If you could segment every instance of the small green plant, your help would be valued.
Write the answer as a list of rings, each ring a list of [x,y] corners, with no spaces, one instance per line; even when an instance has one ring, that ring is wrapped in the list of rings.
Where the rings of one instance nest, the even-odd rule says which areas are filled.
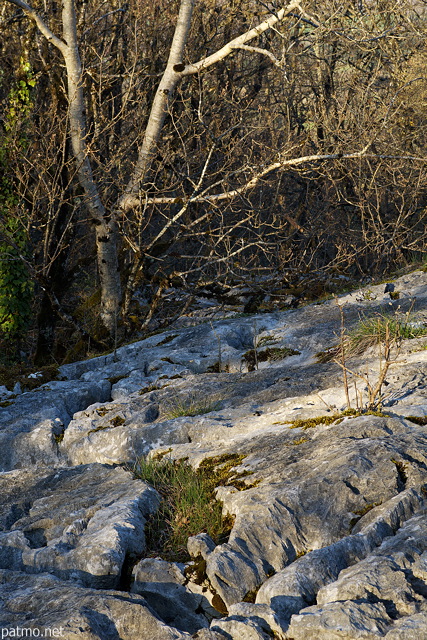
[[[163,410],[162,417],[164,420],[168,420],[186,416],[190,416],[192,417],[209,413],[213,411],[217,411],[221,407],[222,399],[221,395],[214,395],[203,398],[195,394],[193,394],[187,397],[177,397],[170,401],[165,406]]]
[[[342,412],[329,415],[318,416],[305,419],[298,419],[291,421],[280,421],[273,423],[275,424],[282,425],[289,424],[291,429],[300,428],[304,430],[315,427],[321,424],[329,425],[335,423],[339,424],[346,417],[353,417],[359,414],[355,409],[351,409]],[[301,441],[296,441],[292,444],[300,444],[308,439],[301,439]]]
[[[293,441],[292,444],[293,446],[297,446],[304,443],[309,441],[309,438],[303,437],[302,435],[302,437]]]
[[[379,502],[375,502],[366,504],[365,506],[360,509],[356,510],[353,511],[355,517],[350,520],[350,532],[351,532],[355,525],[359,522],[362,517],[368,513],[373,509],[376,507],[381,505],[382,504],[379,500]]]
[[[223,517],[221,503],[214,499],[214,490],[218,483],[218,473],[205,465],[195,470],[185,461],[174,461],[169,458],[164,457],[160,459],[141,459],[136,466],[134,475],[153,486],[160,494],[162,499],[158,510],[149,520],[146,531],[148,555],[160,555],[164,558],[173,561],[185,561],[190,558],[186,548],[188,537],[206,531],[216,542],[223,542],[228,536],[233,524],[231,517]]]
[[[362,409],[358,409],[349,408],[339,413],[335,413],[331,415],[318,416],[305,419],[297,419],[293,421],[279,421],[272,424],[283,425],[288,424],[290,429],[300,428],[304,430],[317,427],[319,425],[323,425],[340,424],[346,417],[351,418],[359,417],[362,415],[370,415],[378,417],[387,417],[387,414],[377,410]],[[291,443],[293,445],[297,445],[307,441],[309,439],[301,437],[302,438]]]
[[[256,347],[260,348],[266,346],[270,346],[278,341],[274,336],[263,336],[259,338],[259,340]]]
[[[412,322],[409,313],[402,314],[398,310],[394,315],[388,314],[376,314],[373,316],[362,316],[359,323],[350,331],[345,331],[343,326],[344,335],[341,335],[340,344],[317,354],[316,355],[318,362],[326,362],[337,359],[344,352],[345,357],[349,357],[361,355],[369,348],[373,347],[385,342],[386,338],[394,343],[404,340],[418,338],[427,335],[427,326],[422,323]]]
[[[369,289],[367,290],[362,292],[360,299],[362,300],[366,300],[371,301],[376,300],[377,296]]]
[[[365,506],[358,510],[353,511],[354,514],[359,516],[362,517],[367,513],[377,506],[381,505],[383,503],[379,502],[372,502],[374,503],[369,503],[365,505]]]
[[[401,315],[397,313],[393,315],[379,314],[369,317],[362,317],[359,323],[353,330],[349,332],[347,342],[345,346],[348,355],[361,355],[369,348],[385,342],[387,338],[391,340],[395,343],[400,340],[413,339],[427,335],[427,327],[423,325],[418,325],[409,321],[407,314]]]
[[[394,364],[400,352],[403,340],[419,337],[427,334],[427,326],[409,321],[413,304],[406,313],[402,314],[399,308],[393,316],[381,314],[366,318],[362,318],[358,325],[350,332],[346,332],[343,306],[337,302],[341,321],[340,344],[336,347],[318,355],[321,362],[332,360],[340,366],[343,373],[343,384],[346,397],[347,409],[351,409],[350,394],[350,381],[354,384],[356,407],[358,411],[374,411],[381,408],[384,397],[382,390],[390,366]],[[371,382],[368,373],[360,373],[349,368],[347,364],[347,358],[364,353],[368,347],[378,347],[379,370],[376,382]],[[367,394],[367,401],[363,402],[363,392],[357,388],[357,380],[362,380]]]

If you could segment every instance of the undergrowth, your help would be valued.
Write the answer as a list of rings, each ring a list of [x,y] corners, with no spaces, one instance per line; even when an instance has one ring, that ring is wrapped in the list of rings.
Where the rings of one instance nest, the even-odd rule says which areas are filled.
[[[49,365],[41,368],[35,371],[35,367],[28,364],[17,363],[9,365],[0,365],[0,385],[4,385],[8,389],[12,391],[16,383],[20,384],[23,391],[30,391],[50,381],[60,379],[58,366],[54,365]]]
[[[202,532],[207,532],[216,543],[224,542],[228,537],[233,524],[231,516],[222,516],[222,504],[214,498],[214,490],[217,486],[224,485],[249,472],[233,473],[232,468],[240,464],[245,456],[231,454],[220,458],[206,459],[197,470],[190,466],[185,460],[175,461],[168,458],[158,459],[141,458],[135,468],[135,476],[152,485],[160,494],[162,499],[158,511],[150,517],[146,528],[147,552],[150,556],[160,555],[164,559],[172,561],[186,561],[190,558],[186,547],[188,538]]]
[[[343,384],[346,397],[347,410],[351,408],[350,386],[354,386],[356,409],[360,411],[381,409],[384,400],[386,396],[383,392],[383,387],[387,384],[386,377],[390,367],[396,363],[401,351],[403,340],[416,338],[427,334],[427,327],[422,323],[410,322],[409,318],[413,308],[414,300],[408,311],[403,313],[399,307],[393,315],[381,314],[361,318],[357,326],[350,331],[346,330],[345,324],[344,309],[336,299],[341,321],[340,340],[338,345],[316,355],[319,362],[327,362],[331,360],[341,367],[343,375]],[[378,371],[376,379],[372,381],[367,370],[365,372],[348,367],[348,358],[363,354],[369,347],[377,347],[378,353]],[[363,387],[357,386],[357,382],[362,383]]]

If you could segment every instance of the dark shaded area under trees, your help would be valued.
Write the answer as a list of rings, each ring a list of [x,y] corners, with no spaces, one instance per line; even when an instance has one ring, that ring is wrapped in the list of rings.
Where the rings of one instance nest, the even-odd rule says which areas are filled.
[[[165,121],[143,177],[129,189],[156,92],[166,66],[180,8],[180,1],[75,1],[77,38],[83,70],[83,96],[86,121],[85,150],[107,219],[117,225],[122,306],[112,335],[100,318],[100,284],[97,264],[96,227],[70,140],[69,106],[63,57],[16,4],[5,0],[0,5],[0,340],[5,361],[19,360],[22,350],[39,365],[81,357],[151,327],[146,318],[163,318],[162,291],[172,284],[190,293],[210,281],[227,285],[249,284],[256,290],[257,277],[283,284],[283,292],[298,288],[302,273],[341,274],[353,279],[384,274],[423,258],[426,250],[426,53],[426,2],[375,0],[371,2],[300,1],[277,23],[207,68],[185,75],[186,65],[203,60],[287,5],[244,0],[196,0],[182,62],[175,67],[179,77],[169,101]],[[62,38],[60,3],[46,0],[32,4],[53,33]],[[117,206],[127,189],[135,197],[132,206]],[[148,304],[140,305],[133,296],[138,289]]]

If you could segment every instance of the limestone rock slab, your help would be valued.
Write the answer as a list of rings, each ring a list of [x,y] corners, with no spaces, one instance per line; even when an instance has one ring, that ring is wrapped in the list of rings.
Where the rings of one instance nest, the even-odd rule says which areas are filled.
[[[372,604],[366,602],[360,603],[355,603],[351,601],[329,603],[321,607],[315,606],[305,608],[300,613],[292,617],[287,633],[289,638],[296,640],[346,640],[376,640],[384,637],[392,622],[386,611],[384,605],[380,603]]]
[[[144,553],[145,546],[144,530],[146,519],[157,507],[159,498],[157,493],[142,481],[134,480],[130,473],[120,468],[109,468],[99,464],[71,468],[63,468],[40,477],[23,472],[22,485],[19,471],[0,475],[0,483],[5,487],[4,495],[9,494],[8,506],[3,515],[3,531],[0,535],[0,560],[3,568],[16,569],[30,573],[47,571],[85,585],[113,588],[119,586],[122,569],[127,557]],[[11,479],[13,486],[9,489]]]
[[[209,624],[208,619],[203,614],[203,600],[206,606],[210,606],[206,598],[200,594],[195,594],[188,590],[185,585],[186,580],[184,574],[176,564],[153,558],[147,558],[140,561],[135,567],[133,571],[134,580],[131,591],[142,595],[160,618],[169,625],[188,632],[193,633],[202,628],[207,628]]]
[[[11,400],[8,406],[0,408],[0,471],[26,467],[30,465],[58,465],[61,460],[58,450],[57,443],[74,413],[96,402],[106,402],[110,397],[111,385],[108,380],[101,380],[94,383],[67,381],[53,381],[31,392],[24,393]]]
[[[63,581],[49,574],[30,576],[17,572],[0,570],[0,626],[4,629],[25,629],[29,630],[16,637],[24,637],[24,633],[29,637],[43,636],[46,628],[57,633],[56,637],[74,640],[132,640],[136,638],[154,640],[190,640],[191,635],[169,627],[159,620],[141,596],[124,592],[87,589]]]

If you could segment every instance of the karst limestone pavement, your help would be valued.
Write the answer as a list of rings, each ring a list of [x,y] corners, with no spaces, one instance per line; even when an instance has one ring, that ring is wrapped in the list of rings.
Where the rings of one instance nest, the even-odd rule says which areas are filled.
[[[317,639],[420,640],[427,637],[427,449],[426,336],[405,341],[386,375],[382,413],[342,416],[342,420],[293,424],[297,420],[331,416],[347,408],[342,369],[336,362],[319,363],[316,353],[332,348],[340,339],[340,310],[334,299],[296,309],[226,318],[183,328],[177,327],[121,348],[109,355],[60,367],[61,379],[24,394],[1,389],[0,480],[3,499],[0,514],[0,628],[62,628],[64,638],[88,640],[166,640],[192,638],[203,640]],[[159,494],[129,470],[138,456],[165,452],[173,459],[187,458],[193,467],[214,456],[240,454],[235,473],[246,472],[239,483],[217,488],[217,497],[235,521],[228,541],[217,545],[203,532],[187,541],[189,552],[205,569],[197,581],[184,565],[146,556],[145,522],[159,505]],[[392,314],[423,327],[427,314],[427,274],[417,271],[395,279],[393,300],[383,284],[363,288],[339,297],[349,329],[364,315]],[[375,382],[381,365],[376,345],[352,359],[348,367],[363,377],[357,379],[359,405],[367,401],[365,377]],[[190,400],[201,405],[198,415],[171,417],[171,409]],[[356,407],[356,392],[351,381],[350,401]]]

